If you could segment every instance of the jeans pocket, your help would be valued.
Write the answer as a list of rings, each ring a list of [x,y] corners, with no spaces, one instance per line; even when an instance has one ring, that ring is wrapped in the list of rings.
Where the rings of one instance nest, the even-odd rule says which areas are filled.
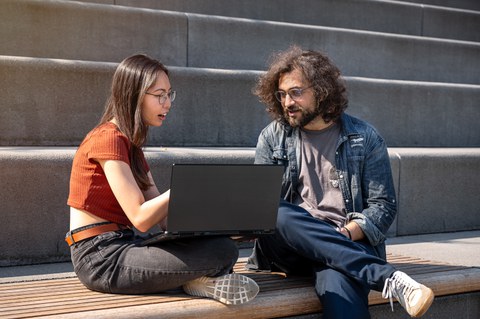
[[[80,272],[85,265],[89,262],[89,259],[87,254],[83,253],[83,250],[78,247],[78,244],[75,244],[70,247],[71,257],[71,259],[75,273],[76,273]]]
[[[105,259],[108,259],[126,244],[126,242],[133,240],[133,236],[131,235],[132,231],[128,230],[122,230],[120,231],[113,231],[104,233],[99,235],[92,239],[92,243],[95,248],[98,255]]]

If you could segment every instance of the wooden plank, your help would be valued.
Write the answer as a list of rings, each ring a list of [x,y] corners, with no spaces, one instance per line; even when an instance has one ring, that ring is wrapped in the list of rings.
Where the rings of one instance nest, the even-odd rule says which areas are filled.
[[[157,318],[161,317],[162,319],[177,318],[187,319],[196,318],[219,318],[223,319],[244,318],[255,319],[288,316],[304,313],[311,313],[321,311],[321,307],[318,299],[312,291],[311,287],[301,288],[292,293],[288,291],[273,291],[261,294],[254,300],[246,305],[234,306],[227,306],[209,299],[203,298],[193,298],[170,305],[164,303],[129,307],[99,310],[88,312],[83,312],[69,313],[67,318],[98,318],[109,317],[130,319],[137,318],[147,319],[148,318]]]
[[[300,277],[289,277],[281,273],[250,272],[244,269],[245,261],[239,261],[235,267],[235,271],[251,277],[259,284],[261,292],[253,301],[246,305],[230,307],[209,299],[192,297],[180,291],[168,294],[138,295],[119,295],[94,292],[84,287],[77,278],[64,278],[0,284],[0,318],[13,318],[64,315],[74,318],[90,318],[107,314],[122,318],[140,318],[157,317],[160,312],[163,318],[195,318],[204,317],[231,318],[242,319],[269,318],[277,316],[284,317],[312,313],[321,311],[321,306],[315,293],[310,278]],[[432,288],[437,296],[476,291],[480,291],[480,269],[428,261],[417,258],[388,255],[389,261],[400,270],[405,271],[417,280]],[[378,292],[372,292],[369,297],[370,304],[388,303]]]

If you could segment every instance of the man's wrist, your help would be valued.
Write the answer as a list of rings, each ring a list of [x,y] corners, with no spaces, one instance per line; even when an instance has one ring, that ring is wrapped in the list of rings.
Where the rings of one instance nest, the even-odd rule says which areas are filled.
[[[348,228],[344,226],[344,227],[341,228],[342,231],[343,229],[346,233],[348,238],[352,240],[352,236],[351,232]]]

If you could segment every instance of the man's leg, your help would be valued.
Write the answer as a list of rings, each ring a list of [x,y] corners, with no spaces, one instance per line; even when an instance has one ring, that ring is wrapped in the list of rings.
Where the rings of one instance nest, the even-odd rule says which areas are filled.
[[[277,231],[276,236],[282,239],[288,249],[295,252],[299,255],[310,260],[316,264],[322,264],[329,268],[336,270],[353,279],[358,281],[363,285],[367,284],[372,289],[381,291],[385,282],[395,271],[394,267],[389,264],[384,260],[372,254],[372,250],[365,245],[352,241],[338,232],[335,228],[328,224],[313,217],[301,207],[282,201],[280,205],[277,221]]]
[[[370,291],[368,287],[333,269],[320,266],[315,271],[315,290],[321,301],[323,308],[323,318],[328,319],[370,319],[370,315],[368,307],[368,295]]]
[[[275,235],[262,236],[256,240],[252,255],[248,259],[246,268],[251,270],[280,271],[289,274],[312,276],[312,262],[308,259],[301,256],[287,246],[280,237],[275,234]]]
[[[306,211],[298,206],[282,201],[279,209],[277,221],[277,230],[274,237],[262,238],[258,241],[253,254],[249,259],[250,268],[254,270],[259,261],[273,260],[281,261],[280,266],[293,263],[286,257],[282,258],[286,252],[292,252],[293,257],[297,260],[307,260],[310,267],[316,265],[332,269],[341,274],[365,289],[372,289],[383,292],[384,297],[395,296],[410,315],[416,317],[421,315],[427,311],[433,300],[433,292],[428,288],[416,282],[407,275],[399,271],[384,260],[376,256],[372,246],[366,243],[352,241],[338,232],[334,227],[322,221],[315,219]],[[321,295],[323,290],[328,292],[328,288],[323,288],[319,286],[316,291]],[[360,305],[362,298],[358,299],[361,294],[354,298],[349,293],[350,298],[357,299]],[[325,303],[336,302],[325,299]],[[276,242],[281,248],[276,249]]]

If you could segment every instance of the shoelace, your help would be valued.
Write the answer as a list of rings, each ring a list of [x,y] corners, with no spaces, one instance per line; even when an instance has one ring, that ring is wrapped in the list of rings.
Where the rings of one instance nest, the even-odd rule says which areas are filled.
[[[385,283],[382,293],[382,297],[385,299],[389,299],[392,311],[392,312],[394,311],[393,306],[393,286],[395,286],[393,279],[389,278],[388,278]]]
[[[392,312],[394,311],[393,304],[393,297],[397,298],[400,303],[406,308],[407,302],[411,294],[416,289],[417,283],[407,277],[398,276],[395,272],[392,277],[387,279],[384,287],[382,293],[382,297],[386,299],[388,298],[391,306]],[[405,299],[401,298],[405,295]]]

